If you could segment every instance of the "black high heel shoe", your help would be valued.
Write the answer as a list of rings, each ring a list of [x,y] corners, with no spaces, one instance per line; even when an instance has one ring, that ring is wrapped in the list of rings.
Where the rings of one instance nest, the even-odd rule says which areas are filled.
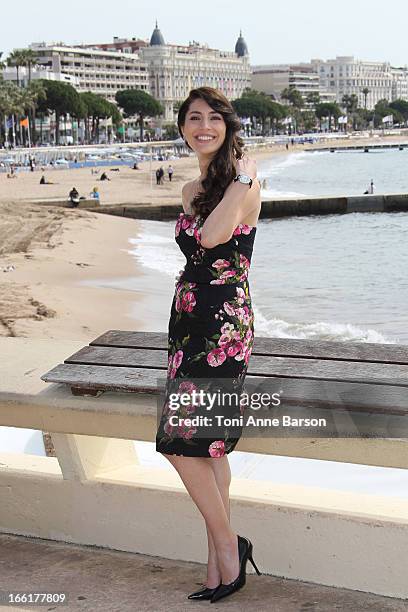
[[[218,587],[211,588],[205,587],[195,592],[188,595],[188,599],[201,600],[210,600],[217,589]]]
[[[248,558],[259,576],[261,574],[254,561],[252,556],[253,546],[249,539],[242,537],[238,535],[238,548],[240,569],[237,578],[232,582],[226,585],[222,583],[219,586],[215,591],[211,599],[211,603],[214,603],[220,599],[232,594],[233,593],[244,586],[246,581],[246,565]]]

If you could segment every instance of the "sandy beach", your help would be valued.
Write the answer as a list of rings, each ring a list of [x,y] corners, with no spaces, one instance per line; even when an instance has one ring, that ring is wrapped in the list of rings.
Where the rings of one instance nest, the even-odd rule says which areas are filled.
[[[171,161],[175,171],[172,183],[166,179],[163,185],[150,184],[150,163],[140,163],[140,171],[121,166],[119,173],[105,169],[112,181],[101,182],[88,168],[71,170],[53,169],[43,172],[53,185],[40,185],[41,169],[32,172],[20,171],[17,179],[7,179],[5,172],[0,175],[0,335],[63,339],[76,339],[88,342],[109,329],[164,331],[173,287],[170,281],[164,279],[158,284],[150,271],[146,271],[127,250],[131,248],[129,239],[138,237],[138,222],[131,219],[103,215],[87,211],[35,204],[36,201],[65,197],[74,185],[85,196],[96,184],[100,189],[102,204],[129,203],[171,203],[181,208],[180,197],[182,184],[197,176],[197,160],[193,157]],[[132,291],[109,286],[109,282],[122,278],[136,277]],[[255,154],[258,159],[274,155],[269,151],[259,151]],[[168,162],[153,162],[153,172],[160,164],[167,168]],[[80,283],[103,279],[94,286]]]
[[[119,173],[107,170],[112,181],[96,182],[89,169],[45,171],[47,179],[52,180],[55,185],[39,185],[41,171],[20,173],[17,179],[8,179],[0,172],[0,335],[80,340],[88,342],[109,329],[165,330],[167,308],[172,289],[171,280],[157,282],[150,270],[146,271],[128,251],[131,247],[129,239],[138,237],[141,222],[87,211],[33,204],[34,200],[65,197],[74,184],[84,196],[96,183],[101,191],[102,204],[127,203],[171,203],[181,208],[180,197],[182,183],[197,176],[197,161],[194,157],[171,161],[175,171],[173,182],[150,186],[150,163],[140,164],[140,171],[121,166]],[[285,155],[311,146],[292,146],[288,153],[284,146],[250,152],[257,159],[273,158],[276,154]],[[136,277],[131,290],[126,290],[109,285],[109,280]],[[106,279],[92,286],[80,283],[96,279]],[[160,162],[152,163],[153,172]],[[168,162],[162,162],[166,169]]]
[[[9,203],[13,201],[33,203],[61,198],[67,198],[69,191],[75,186],[81,196],[88,196],[95,186],[99,189],[101,205],[124,204],[149,204],[153,205],[168,204],[180,205],[181,186],[187,181],[197,178],[198,173],[196,156],[163,162],[153,161],[151,165],[146,161],[139,164],[139,171],[127,166],[115,166],[96,168],[99,174],[92,174],[91,168],[66,169],[54,168],[47,168],[42,171],[39,167],[33,172],[18,170],[16,179],[7,179],[6,173],[0,173],[0,202]],[[277,154],[287,154],[285,147],[279,146],[272,149],[252,151],[250,154],[257,159],[271,158]],[[165,171],[165,179],[163,185],[156,185],[155,170],[161,166]],[[173,181],[168,181],[167,170],[170,163],[174,168]],[[40,179],[43,174],[51,184],[40,185]],[[104,170],[109,177],[110,181],[101,181],[100,177]],[[292,147],[293,152],[304,147]]]
[[[138,276],[139,272],[135,260],[128,253],[129,239],[137,236],[138,228],[137,221],[95,214],[85,211],[73,211],[30,206],[19,203],[11,205],[0,204],[1,227],[0,232],[0,335],[12,336],[90,340],[109,329],[134,329],[139,324],[131,315],[135,301],[135,292],[107,288],[82,286],[80,282],[100,278]]]

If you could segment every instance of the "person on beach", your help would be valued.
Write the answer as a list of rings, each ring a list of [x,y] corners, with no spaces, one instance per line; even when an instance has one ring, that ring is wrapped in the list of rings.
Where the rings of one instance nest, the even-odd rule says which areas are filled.
[[[77,207],[79,203],[80,199],[78,190],[74,187],[73,187],[69,193],[69,198],[71,203],[73,207]]]
[[[106,173],[107,172],[103,172],[101,175],[99,180],[101,181],[105,181],[105,180],[109,181],[111,180]]]
[[[99,200],[100,199],[100,195],[97,187],[95,186],[90,194],[90,198]]]
[[[40,185],[50,184],[54,184],[53,182],[49,181],[47,181],[44,174],[43,174],[40,179]]]
[[[240,121],[228,99],[219,90],[209,87],[192,89],[181,106],[178,115],[178,128],[188,148],[197,154],[200,175],[196,179],[185,184],[182,190],[182,209],[175,226],[175,239],[186,258],[186,265],[176,283],[168,329],[168,364],[165,395],[156,435],[156,449],[174,466],[205,521],[208,544],[207,578],[203,588],[189,595],[188,599],[218,601],[244,586],[247,560],[260,573],[252,557],[253,545],[249,539],[235,533],[230,524],[229,491],[231,476],[228,456],[234,449],[242,433],[242,427],[231,428],[222,424],[224,417],[240,417],[243,413],[241,395],[254,340],[254,320],[248,277],[257,223],[261,207],[260,188],[255,161],[244,155]],[[207,391],[213,389],[217,394],[217,382],[234,390],[235,401],[214,403],[210,415],[218,414],[222,426],[192,426],[187,419],[209,414],[207,404],[188,400],[197,392],[199,379]],[[177,404],[177,397],[184,397],[189,405]]]
[[[158,168],[155,173],[156,175],[156,185],[160,185],[161,183],[161,176],[160,169]]]
[[[365,194],[374,194],[375,188],[373,179],[371,179],[370,185],[364,193]]]
[[[172,178],[174,171],[173,167],[170,165],[169,165],[167,170],[170,183],[172,180]]]

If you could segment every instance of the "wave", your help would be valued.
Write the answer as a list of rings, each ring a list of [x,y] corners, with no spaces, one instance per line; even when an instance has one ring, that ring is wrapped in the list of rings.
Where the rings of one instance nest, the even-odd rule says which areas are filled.
[[[137,221],[140,228],[140,235],[136,238],[129,239],[129,242],[136,247],[127,251],[136,258],[139,263],[146,268],[163,273],[173,278],[177,273],[185,264],[185,258],[175,245],[174,237],[169,234],[167,225],[160,221]]]
[[[282,199],[287,197],[300,198],[304,198],[308,197],[307,195],[299,192],[287,191],[281,191],[274,189],[266,188],[268,189],[261,189],[261,196],[264,198],[277,198]]]
[[[359,342],[392,344],[396,342],[387,338],[382,334],[372,329],[362,329],[350,324],[346,324],[331,322],[289,322],[275,317],[269,318],[264,315],[261,309],[256,306],[255,302],[256,298],[256,294],[252,290],[255,324],[255,335],[270,337],[274,337],[298,339],[306,339],[320,341],[332,341]]]

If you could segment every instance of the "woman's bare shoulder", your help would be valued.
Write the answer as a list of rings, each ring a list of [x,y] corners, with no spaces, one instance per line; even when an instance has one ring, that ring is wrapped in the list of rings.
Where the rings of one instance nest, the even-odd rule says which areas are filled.
[[[193,199],[195,191],[196,180],[192,180],[184,184],[182,188],[182,204],[185,214],[192,214],[191,203]]]

